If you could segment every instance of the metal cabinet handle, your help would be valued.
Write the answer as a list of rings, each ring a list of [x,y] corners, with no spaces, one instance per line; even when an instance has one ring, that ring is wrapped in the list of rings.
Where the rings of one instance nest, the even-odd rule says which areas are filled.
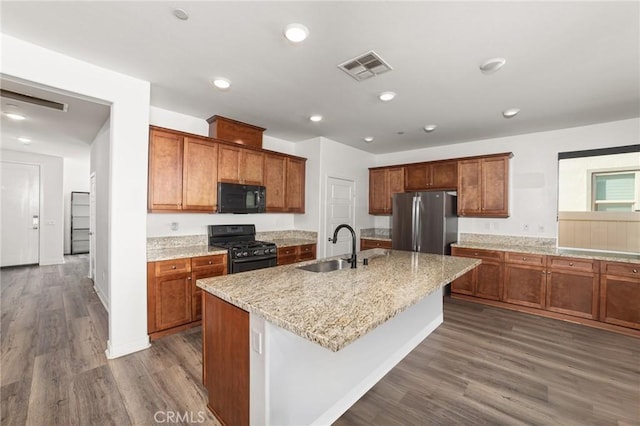
[[[212,263],[211,259],[210,261],[209,259],[208,264],[211,265]]]
[[[523,257],[522,260],[525,261],[526,261],[526,257]]]
[[[639,271],[636,269],[631,270],[634,272],[632,273],[636,273]]]
[[[192,278],[193,277],[188,277],[187,280],[191,280]]]
[[[172,269],[176,270],[174,269],[176,269],[176,265],[172,265]]]
[[[569,266],[573,266],[574,264],[575,263],[571,262],[570,261]]]

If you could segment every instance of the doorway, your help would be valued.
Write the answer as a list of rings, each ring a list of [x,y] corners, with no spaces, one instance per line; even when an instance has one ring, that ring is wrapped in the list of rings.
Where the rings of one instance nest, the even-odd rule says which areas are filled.
[[[1,166],[2,190],[1,197],[2,201],[1,206],[1,267],[34,264],[39,264],[40,226],[40,169],[38,165],[8,162],[2,161]]]
[[[328,176],[326,182],[325,223],[325,248],[324,253],[325,257],[337,256],[342,254],[351,253],[352,245],[352,239],[350,233],[345,230],[341,230],[338,235],[337,243],[333,244],[327,241],[333,237],[333,233],[336,227],[341,224],[347,224],[355,229],[355,181],[353,180]]]

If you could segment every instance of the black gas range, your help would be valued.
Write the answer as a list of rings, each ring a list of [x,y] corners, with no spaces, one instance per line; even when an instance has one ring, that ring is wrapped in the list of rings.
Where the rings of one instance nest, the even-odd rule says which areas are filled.
[[[208,230],[209,246],[227,249],[228,253],[228,273],[235,273],[275,266],[277,265],[277,249],[275,244],[270,242],[259,241],[255,239],[255,225],[209,225]]]

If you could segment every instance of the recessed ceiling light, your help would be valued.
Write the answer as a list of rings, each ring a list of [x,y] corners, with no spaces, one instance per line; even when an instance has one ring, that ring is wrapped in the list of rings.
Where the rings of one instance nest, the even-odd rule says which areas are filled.
[[[229,88],[231,84],[229,80],[225,78],[216,78],[212,80],[213,85],[216,87],[221,90],[225,90]]]
[[[403,131],[397,131],[397,134],[399,135],[403,135],[406,133]]]
[[[14,120],[24,120],[26,117],[24,115],[16,113],[10,112],[4,114],[6,115],[6,116]]]
[[[508,108],[502,112],[503,117],[506,118],[511,118],[517,115],[520,111],[520,109],[518,108]]]
[[[173,15],[177,18],[181,20],[188,20],[189,18],[189,17],[186,11],[178,8],[173,10]]]
[[[479,67],[483,74],[490,74],[494,73],[500,69],[505,65],[506,59],[499,57],[489,59],[483,63]]]
[[[424,126],[423,130],[428,133],[433,132],[437,127],[437,125],[433,124],[429,124]]]
[[[373,137],[369,136],[367,137],[365,137],[364,140],[366,143],[371,143],[374,139]]]
[[[31,141],[31,139],[24,137],[18,137],[18,141],[19,141],[24,144],[29,144]]]
[[[314,122],[318,122],[322,120],[323,117],[320,115],[313,115],[309,117],[310,120]]]
[[[294,43],[298,43],[303,41],[309,36],[309,31],[307,27],[301,24],[293,23],[286,26],[284,30],[284,34],[286,38],[290,41]]]
[[[395,98],[396,94],[395,92],[387,91],[379,94],[379,99],[384,102],[387,102],[392,100]]]

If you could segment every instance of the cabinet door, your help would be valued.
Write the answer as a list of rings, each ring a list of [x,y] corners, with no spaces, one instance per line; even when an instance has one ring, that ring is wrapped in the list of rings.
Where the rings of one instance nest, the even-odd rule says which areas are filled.
[[[545,292],[546,272],[544,268],[531,266],[512,264],[506,264],[505,269],[504,292],[503,301],[510,303],[537,308],[543,309],[545,304]]]
[[[167,276],[156,277],[154,289],[155,299],[155,319],[156,325],[155,329],[159,331],[185,324],[191,322],[192,294],[191,281],[192,283],[191,274],[180,274]]]
[[[598,315],[598,287],[599,285],[598,274],[583,272],[573,272],[562,270],[549,269],[547,277],[546,298],[546,309],[550,311],[591,319],[597,319]]]
[[[474,284],[477,280],[476,273],[476,269],[475,269],[468,272],[451,282],[451,292],[456,293],[470,295],[474,295]]]
[[[266,188],[266,208],[267,212],[282,212],[286,211],[285,197],[286,191],[286,168],[287,158],[283,156],[271,154],[266,154],[264,162],[264,184]]]
[[[289,246],[287,247],[277,248],[277,262],[278,266],[290,264],[295,263],[298,257],[299,251],[299,246]]]
[[[182,209],[188,211],[195,211],[214,212],[217,207],[217,156],[218,148],[216,143],[186,137],[184,143],[183,180],[183,204]]]
[[[451,189],[455,190],[457,188],[458,180],[458,161],[447,161],[445,162],[435,162],[431,164],[431,182],[430,189]]]
[[[207,268],[195,270],[192,273],[191,280],[192,284],[191,301],[192,306],[191,309],[192,321],[202,320],[202,289],[196,285],[196,280],[217,276],[225,275],[227,272],[227,266],[225,261],[224,265],[221,264]]]
[[[482,202],[481,209],[483,214],[495,217],[508,217],[508,157],[497,157],[495,158],[481,159],[482,189]]]
[[[376,169],[369,171],[369,214],[390,214],[388,197],[389,199],[388,184],[388,169]]]
[[[240,170],[240,177],[243,184],[252,185],[263,185],[264,178],[263,174],[264,166],[264,153],[256,151],[241,149]]]
[[[474,295],[478,297],[495,300],[501,300],[503,289],[503,284],[504,280],[503,273],[503,264],[484,260],[476,269],[477,271],[477,280]]]
[[[405,166],[404,190],[409,191],[419,191],[429,189],[431,183],[430,172],[430,167],[428,163],[421,163],[419,164],[414,164]]]
[[[388,204],[388,214],[392,214],[393,196],[395,194],[404,192],[404,168],[402,167],[388,168],[388,190],[386,199]]]
[[[458,198],[457,203],[459,216],[467,216],[477,214],[481,211],[481,171],[480,160],[463,160],[458,163]]]
[[[182,175],[183,169],[183,137],[173,133],[152,129],[150,133],[149,149],[148,206],[149,211],[176,211],[182,209],[182,203],[183,189],[182,185],[183,179]]]
[[[285,200],[286,210],[293,213],[305,213],[305,176],[306,168],[304,159],[287,157],[286,180]]]
[[[602,275],[601,279],[600,314],[600,320],[612,324],[638,329],[640,329],[640,277],[635,278],[622,276]]]
[[[299,246],[297,251],[298,255],[297,261],[300,262],[310,260],[316,260],[316,244],[307,244]]]
[[[218,153],[218,182],[241,183],[240,166],[241,156],[241,152],[240,148],[221,144],[219,144]]]

